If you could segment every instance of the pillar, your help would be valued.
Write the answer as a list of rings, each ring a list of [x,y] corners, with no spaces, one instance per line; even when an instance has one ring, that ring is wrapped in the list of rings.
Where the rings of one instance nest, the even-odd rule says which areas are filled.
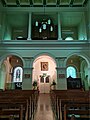
[[[0,65],[0,89],[2,89],[1,86],[1,73],[2,69],[1,68],[1,63]]]
[[[88,71],[88,77],[87,77],[89,90],[90,90],[90,66],[89,64]]]
[[[31,13],[29,13],[29,19],[28,32],[28,39],[26,40],[31,40]]]
[[[60,13],[58,13],[58,40],[62,40],[61,35],[61,24],[60,17]]]
[[[28,89],[28,90],[32,89],[32,70],[33,70],[32,66],[32,62],[33,58],[25,57],[24,58],[24,62],[25,60],[24,64],[24,68],[22,69],[24,69],[23,76],[22,89],[25,89],[23,90]]]
[[[3,14],[2,17],[2,26],[3,28],[1,30],[1,38],[3,42],[5,35],[5,34],[6,30],[5,32],[6,28],[7,24],[6,26],[7,22],[6,24],[6,14]]]
[[[62,58],[63,57],[58,57],[57,59],[56,57],[57,65],[57,69],[56,67],[57,71],[57,89],[62,90],[66,90],[67,89],[67,85],[66,74],[65,59],[64,57]]]

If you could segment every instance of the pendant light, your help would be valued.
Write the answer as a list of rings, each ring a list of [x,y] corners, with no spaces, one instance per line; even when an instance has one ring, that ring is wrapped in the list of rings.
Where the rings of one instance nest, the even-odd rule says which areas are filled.
[[[44,31],[46,28],[46,24],[44,22],[43,27]]]
[[[53,31],[53,26],[51,26],[50,29],[50,31]]]
[[[51,20],[49,18],[48,20],[48,24],[50,25],[51,24]]]
[[[35,26],[38,26],[38,21],[36,21],[35,24]]]
[[[39,30],[40,34],[42,31],[41,27]]]

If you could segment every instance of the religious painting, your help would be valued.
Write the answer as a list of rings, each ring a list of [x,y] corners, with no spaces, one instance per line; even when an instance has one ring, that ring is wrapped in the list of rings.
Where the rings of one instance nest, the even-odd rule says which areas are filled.
[[[48,62],[41,62],[41,71],[48,71]]]

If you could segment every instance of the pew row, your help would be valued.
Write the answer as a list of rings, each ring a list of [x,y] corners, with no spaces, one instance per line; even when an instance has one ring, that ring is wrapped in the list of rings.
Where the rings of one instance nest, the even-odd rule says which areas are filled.
[[[55,115],[57,119],[58,120],[66,120],[64,116],[66,116],[64,114],[64,110],[65,106],[69,105],[67,104],[73,104],[71,105],[75,104],[76,106],[80,104],[81,105],[83,106],[83,104],[87,105],[88,107],[90,102],[90,98],[89,100],[90,96],[90,92],[89,91],[85,91],[77,90],[76,91],[72,90],[73,91],[69,90],[51,90],[50,92],[51,98],[52,108]],[[85,106],[84,110],[85,109],[87,113],[89,111],[90,113],[89,109],[90,110],[89,106],[88,108],[87,110]],[[78,114],[80,114],[80,110],[78,110]],[[69,114],[68,113],[69,111],[65,113]],[[74,114],[74,113],[75,112],[71,113]],[[68,108],[70,107],[65,107]],[[89,114],[88,117],[89,119]],[[65,110],[67,111],[67,109]]]
[[[27,119],[31,120],[34,115],[37,105],[38,97],[38,91],[36,90],[9,90],[5,91],[0,91],[0,117],[4,116],[2,117],[7,116],[7,117],[10,116],[15,116],[16,113],[16,116],[19,116],[19,120],[24,120],[22,119],[29,120]]]

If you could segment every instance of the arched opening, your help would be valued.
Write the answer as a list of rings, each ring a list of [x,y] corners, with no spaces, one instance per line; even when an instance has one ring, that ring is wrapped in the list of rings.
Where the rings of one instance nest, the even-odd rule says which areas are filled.
[[[23,64],[21,58],[15,55],[8,55],[7,57],[6,55],[6,59],[5,57],[2,64],[4,67],[4,74],[2,78],[2,76],[3,72],[2,74],[3,68],[2,66],[0,73],[2,75],[0,76],[1,80],[1,84],[5,84],[1,86],[0,85],[0,89],[15,89],[16,87],[15,88],[16,84],[15,86],[17,79],[18,81],[18,82],[22,83],[22,76],[24,74],[22,74],[20,69],[20,79],[16,78],[15,75],[16,72],[15,71],[17,71],[18,66],[21,70],[23,66]],[[16,70],[15,69],[16,67]]]
[[[65,40],[75,40],[71,37],[66,37]]]
[[[87,61],[82,57],[77,55],[73,55],[69,57],[66,64],[67,68],[66,74],[67,72],[67,78],[69,78],[70,75],[72,77],[72,81],[74,85],[75,88],[77,89],[77,88],[81,88],[81,87],[86,90],[89,89],[89,82],[87,77],[88,75],[88,66]],[[71,83],[68,83],[68,81],[67,79],[67,84],[69,84]],[[76,87],[75,86],[76,83]]]
[[[47,55],[42,55],[38,57],[35,59],[35,60],[33,64],[33,69],[34,67],[33,72],[33,77],[32,82],[37,81],[38,86],[40,93],[49,93],[50,91],[50,86],[52,83],[54,79],[56,83],[57,82],[56,79],[57,79],[56,76],[57,76],[56,71],[56,64],[53,58]]]

